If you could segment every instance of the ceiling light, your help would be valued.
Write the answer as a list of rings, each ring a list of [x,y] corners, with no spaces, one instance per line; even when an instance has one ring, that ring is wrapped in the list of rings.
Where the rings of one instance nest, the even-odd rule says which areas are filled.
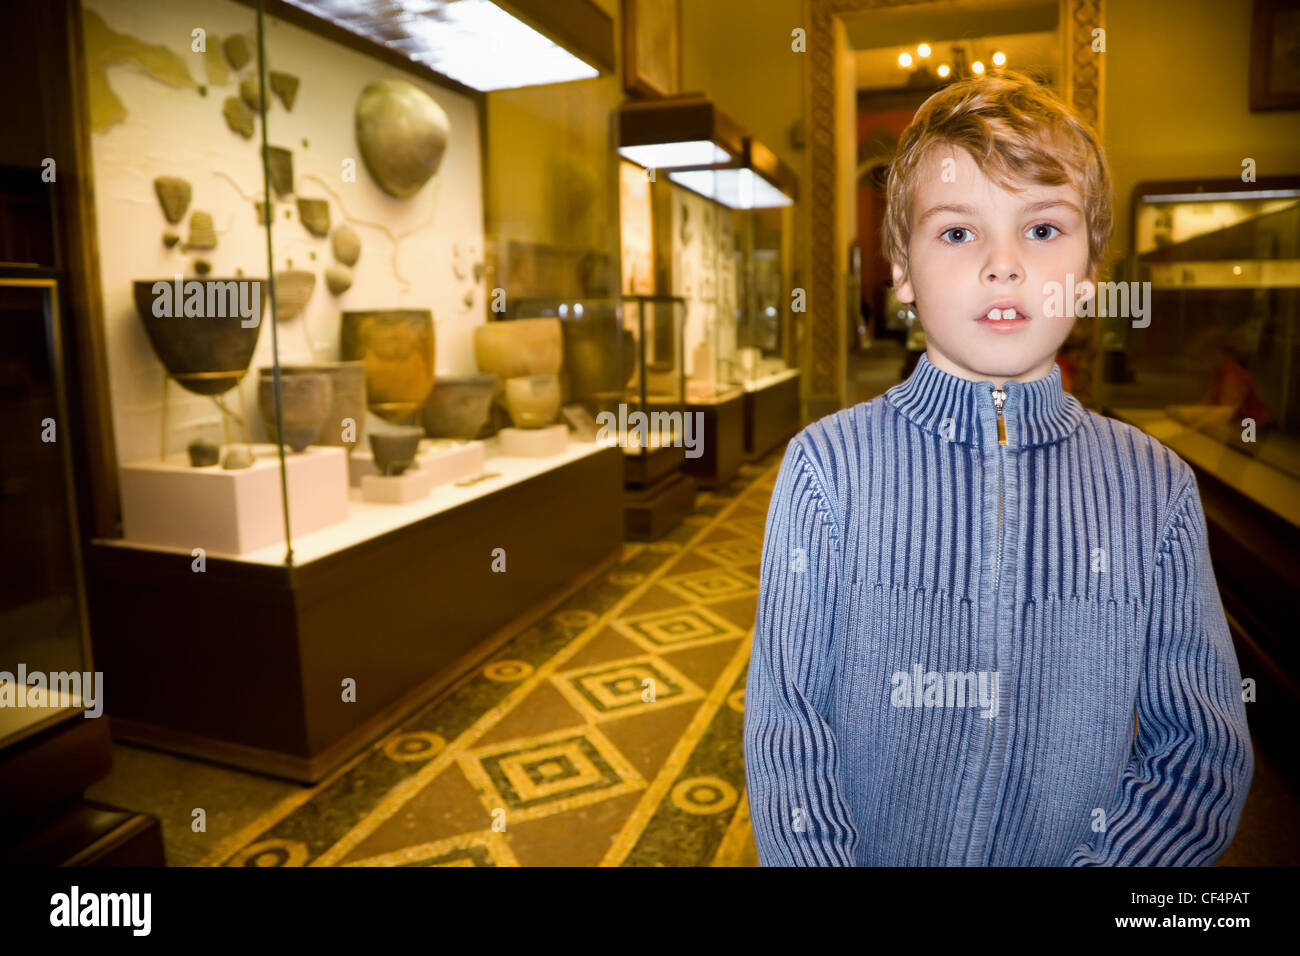
[[[931,47],[927,44],[923,43],[918,46],[917,51],[918,55],[922,58],[928,58],[931,54]]]
[[[592,4],[554,4],[539,0],[284,0],[288,4],[393,51],[463,85],[482,92],[597,77],[602,69],[613,70],[613,19]]]
[[[912,58],[909,52],[904,52],[899,55],[898,60],[899,66],[905,68],[912,66]]]

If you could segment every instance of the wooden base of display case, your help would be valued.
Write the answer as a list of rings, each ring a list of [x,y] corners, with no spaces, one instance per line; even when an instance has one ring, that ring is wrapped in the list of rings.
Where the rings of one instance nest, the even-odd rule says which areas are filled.
[[[600,448],[420,519],[296,566],[207,557],[206,572],[195,574],[186,555],[96,541],[88,553],[91,616],[97,666],[105,673],[114,733],[120,738],[308,783],[318,782],[497,650],[522,628],[618,559],[623,541],[621,449]]]
[[[625,449],[624,470],[624,480],[626,485],[636,488],[644,488],[662,481],[674,474],[679,472],[685,459],[685,451],[683,447],[663,446],[635,453]]]
[[[745,390],[744,398],[745,423],[744,427],[745,455],[748,460],[756,460],[796,434],[801,426],[800,397],[800,379],[798,370],[788,370]]]
[[[651,406],[652,410],[680,410],[697,417],[693,419],[697,424],[692,431],[693,439],[698,443],[695,449],[685,449],[681,471],[694,479],[701,487],[712,488],[726,483],[737,474],[745,459],[744,432],[744,393],[737,389],[709,402],[693,402],[682,405]]]
[[[624,504],[625,534],[628,539],[636,541],[656,541],[678,526],[693,507],[697,484],[692,478],[678,473],[673,473],[650,486],[625,491]]]

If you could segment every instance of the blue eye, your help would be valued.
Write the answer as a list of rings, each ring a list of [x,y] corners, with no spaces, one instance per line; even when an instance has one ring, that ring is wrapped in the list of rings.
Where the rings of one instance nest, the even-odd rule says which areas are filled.
[[[963,244],[964,240],[952,240],[945,238],[951,233],[967,233],[971,232],[965,227],[952,227],[941,234],[942,241],[952,244]]]
[[[1046,229],[1055,230],[1055,234],[1060,234],[1059,228],[1051,224],[1041,223],[1029,228],[1031,232],[1040,229]],[[1048,241],[1056,237],[1056,235],[1052,235],[1044,237],[1035,235],[1035,237],[1044,241]]]

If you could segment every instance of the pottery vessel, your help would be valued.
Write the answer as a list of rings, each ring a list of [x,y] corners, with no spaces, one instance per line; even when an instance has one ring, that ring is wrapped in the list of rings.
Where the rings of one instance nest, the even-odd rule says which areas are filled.
[[[554,422],[561,406],[561,394],[558,375],[551,374],[518,377],[505,380],[505,404],[516,427],[527,429],[546,427]]]
[[[370,410],[387,421],[397,423],[417,413],[422,407],[434,384],[435,339],[432,311],[408,310],[343,311],[340,335],[340,356],[346,361],[364,362],[367,396]]]
[[[562,368],[564,354],[561,321],[557,318],[531,318],[489,322],[475,329],[475,355],[477,366],[482,372],[495,374],[503,380],[530,375],[558,374]]]
[[[366,394],[365,366],[359,361],[282,365],[282,373],[292,375],[316,373],[328,375],[331,379],[332,391],[331,407],[315,444],[346,447],[349,453],[365,442]],[[345,421],[350,419],[354,425],[347,431]]]
[[[266,283],[260,280],[232,279],[185,280],[179,308],[175,308],[175,281],[171,279],[134,281],[134,294],[137,310],[156,354],[169,374],[184,388],[201,395],[219,395],[234,387],[247,372],[260,334],[266,297]],[[203,316],[185,315],[185,300],[194,285],[203,286]],[[244,318],[240,313],[240,303],[249,304],[252,317]],[[164,314],[156,316],[155,307]]]
[[[498,380],[495,375],[440,376],[423,409],[423,422],[426,433],[432,437],[473,439],[481,432],[487,422]]]
[[[573,399],[609,397],[622,394],[635,373],[637,352],[635,335],[629,330],[624,329],[617,314],[609,313],[563,320],[564,354],[569,375],[570,393]]]
[[[302,372],[294,373],[282,368],[280,378],[284,442],[296,452],[302,452],[311,444],[316,443],[331,412],[333,400],[333,388],[330,375],[322,372]],[[259,405],[269,439],[273,442],[277,441],[274,369],[264,367],[260,370]]]
[[[381,433],[372,433],[369,437],[375,465],[381,474],[387,476],[401,475],[413,462],[418,451],[419,443],[424,434],[421,428],[409,427]]]

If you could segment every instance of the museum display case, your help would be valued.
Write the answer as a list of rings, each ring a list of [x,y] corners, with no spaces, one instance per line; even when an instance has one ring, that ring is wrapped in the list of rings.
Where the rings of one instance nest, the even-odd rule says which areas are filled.
[[[1094,310],[1102,331],[1102,411],[1151,435],[1191,465],[1205,517],[1218,588],[1244,674],[1257,684],[1260,726],[1290,727],[1300,711],[1300,657],[1295,650],[1292,596],[1300,585],[1295,556],[1300,546],[1300,306],[1300,175],[1239,180],[1142,182],[1133,189],[1131,253],[1120,262],[1110,285],[1101,287]]]
[[[800,422],[799,359],[794,350],[791,255],[796,177],[774,154],[698,93],[624,105],[620,111],[620,155],[624,161],[621,179],[625,289],[652,274],[655,285],[685,299],[686,400],[705,417],[715,441],[700,461],[688,463],[687,470],[706,485],[721,484],[733,476],[744,458],[757,458],[797,431]]]
[[[522,322],[541,317],[560,323],[566,360],[564,391],[567,411],[575,404],[600,442],[618,446],[624,455],[625,525],[629,536],[637,540],[655,540],[677,524],[693,502],[694,483],[679,473],[685,459],[697,455],[702,439],[685,416],[686,384],[684,334],[687,301],[679,296],[627,295],[595,299],[527,299],[515,301],[512,309]]]
[[[1290,523],[1300,526],[1300,392],[1297,386],[1300,351],[1300,180],[1212,183],[1193,181],[1138,184],[1133,201],[1132,255],[1123,262],[1112,292],[1098,297],[1097,312],[1103,312],[1103,403],[1119,417],[1138,425]]]
[[[0,406],[9,425],[0,434],[0,524],[5,529],[3,573],[0,577],[0,752],[84,712],[102,714],[102,687],[82,683],[94,671],[87,634],[72,472],[72,426],[65,397],[59,272],[51,269],[0,267]],[[41,679],[29,692],[27,675]],[[70,675],[71,683],[52,680],[55,675]]]
[[[489,193],[531,166],[487,115],[509,116],[514,89],[593,84],[613,73],[613,23],[600,9],[562,12],[532,2],[458,4],[420,14],[333,0],[267,3],[96,0],[81,5],[86,111],[108,383],[121,509],[120,533],[93,542],[96,633],[109,663],[138,683],[123,692],[116,727],[123,736],[301,779],[315,779],[488,646],[483,642],[612,560],[620,544],[621,454],[570,428],[560,413],[568,364],[559,320],[502,321],[500,305],[528,292],[521,272],[540,261],[527,227],[500,226],[487,213]],[[271,661],[245,703],[219,699],[242,651]],[[488,69],[466,49],[476,43],[519,45],[521,63]],[[340,674],[371,684],[356,707],[338,707]],[[476,599],[451,610],[421,599],[432,584]],[[282,721],[255,721],[251,700],[276,696]],[[355,663],[348,648],[364,633],[375,659]],[[495,548],[508,553],[513,575],[488,573]],[[190,635],[187,648],[159,648],[179,627]],[[600,250],[587,259],[590,282],[599,283]]]

